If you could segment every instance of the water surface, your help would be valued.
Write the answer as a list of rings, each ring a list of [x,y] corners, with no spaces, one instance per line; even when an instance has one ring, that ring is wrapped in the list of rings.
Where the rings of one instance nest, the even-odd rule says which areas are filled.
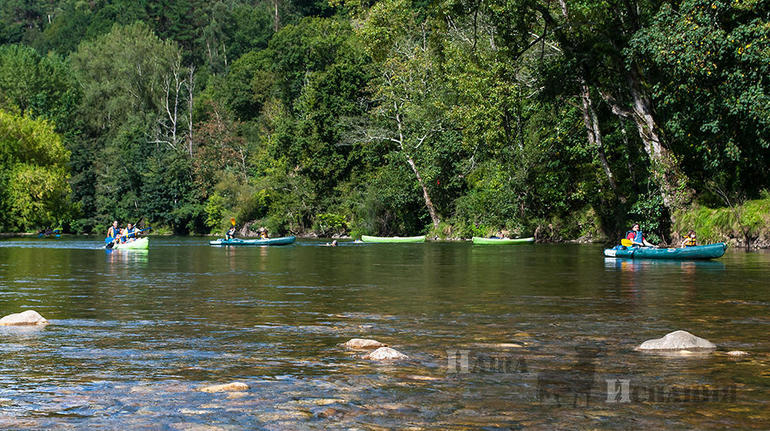
[[[732,251],[714,262],[631,261],[602,258],[600,246],[562,245],[475,246],[465,243],[387,244],[342,244],[334,249],[313,241],[282,247],[211,247],[201,238],[151,238],[149,251],[126,250],[106,251],[92,237],[0,240],[0,316],[32,308],[53,322],[46,328],[0,328],[0,427],[21,428],[79,427],[193,429],[204,424],[223,429],[422,428],[428,429],[609,428],[770,428],[770,254]],[[678,329],[687,330],[720,346],[716,353],[672,357],[637,353],[633,349],[643,341]],[[339,345],[353,337],[375,338],[410,356],[411,360],[392,364],[373,363]],[[201,386],[235,381],[250,385],[244,393],[203,393]],[[750,356],[735,358],[725,353],[732,350],[748,351]],[[619,391],[627,381],[628,400]]]

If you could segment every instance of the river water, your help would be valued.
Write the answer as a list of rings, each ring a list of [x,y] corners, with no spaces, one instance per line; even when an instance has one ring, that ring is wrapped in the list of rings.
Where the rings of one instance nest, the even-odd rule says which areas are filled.
[[[213,429],[509,429],[770,428],[770,253],[732,251],[714,262],[671,262],[604,259],[600,246],[556,245],[477,246],[466,243],[386,244],[342,244],[335,248],[301,241],[292,246],[225,248],[208,246],[205,238],[151,238],[149,251],[104,251],[92,237],[0,240],[0,316],[33,308],[52,322],[45,328],[0,327],[0,428]],[[634,352],[636,345],[681,328],[718,344],[716,353],[667,356]],[[373,362],[339,345],[351,338],[374,338],[408,355],[411,360],[387,364]],[[245,392],[202,393],[203,386],[238,381],[250,386]],[[750,352],[746,357],[727,356],[732,349]]]

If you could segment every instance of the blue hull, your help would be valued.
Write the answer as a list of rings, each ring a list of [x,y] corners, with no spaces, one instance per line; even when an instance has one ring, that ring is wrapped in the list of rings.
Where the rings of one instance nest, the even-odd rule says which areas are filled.
[[[680,248],[660,248],[634,247],[627,247],[620,245],[613,248],[604,250],[604,255],[608,257],[644,259],[671,259],[684,260],[707,259],[714,259],[723,256],[727,247],[726,243],[717,243],[708,245]]]
[[[235,246],[254,245],[258,246],[273,245],[288,245],[294,243],[296,238],[295,236],[288,236],[290,237],[285,237],[262,239],[245,240],[236,238],[231,240],[221,239],[210,241],[210,245],[231,246]]]

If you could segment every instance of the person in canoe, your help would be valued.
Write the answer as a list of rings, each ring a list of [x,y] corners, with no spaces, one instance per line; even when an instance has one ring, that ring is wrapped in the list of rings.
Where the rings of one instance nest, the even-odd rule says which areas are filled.
[[[690,230],[689,232],[682,242],[681,245],[682,248],[688,247],[692,247],[697,245],[696,234],[694,230]]]
[[[112,225],[108,228],[107,238],[112,238],[112,242],[115,243],[119,241],[120,241],[121,235],[121,230],[118,226],[118,222],[117,221],[113,221]]]
[[[225,238],[227,240],[229,240],[234,239],[236,231],[235,226],[231,226],[226,233]]]
[[[268,233],[268,229],[264,227],[260,227],[259,232],[259,237],[262,239],[268,239],[269,237]]]
[[[635,223],[632,227],[632,229],[626,233],[626,239],[631,241],[633,247],[658,247],[653,244],[648,242],[644,236],[642,231],[638,223]]]
[[[134,240],[136,237],[137,232],[133,225],[130,223],[128,223],[126,228],[125,231],[125,236],[127,240]]]

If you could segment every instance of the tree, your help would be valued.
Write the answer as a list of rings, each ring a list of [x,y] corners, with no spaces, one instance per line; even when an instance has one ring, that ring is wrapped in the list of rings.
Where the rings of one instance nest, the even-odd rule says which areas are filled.
[[[68,177],[67,164],[69,160],[69,153],[49,122],[0,111],[0,210],[4,216],[0,223],[0,230],[26,230],[56,225],[65,221],[69,213],[68,204],[69,185],[67,181]]]
[[[422,168],[416,163],[418,152],[426,151],[437,134],[443,130],[443,113],[440,108],[441,80],[428,41],[428,23],[420,20],[407,0],[388,0],[377,4],[369,10],[367,18],[360,30],[360,34],[370,54],[377,62],[378,77],[373,82],[373,106],[372,113],[375,120],[374,126],[364,133],[368,141],[383,141],[395,144],[400,155],[410,167],[421,190],[425,206],[430,216],[434,228],[438,228],[441,221],[430,194],[426,179],[422,174]]]

